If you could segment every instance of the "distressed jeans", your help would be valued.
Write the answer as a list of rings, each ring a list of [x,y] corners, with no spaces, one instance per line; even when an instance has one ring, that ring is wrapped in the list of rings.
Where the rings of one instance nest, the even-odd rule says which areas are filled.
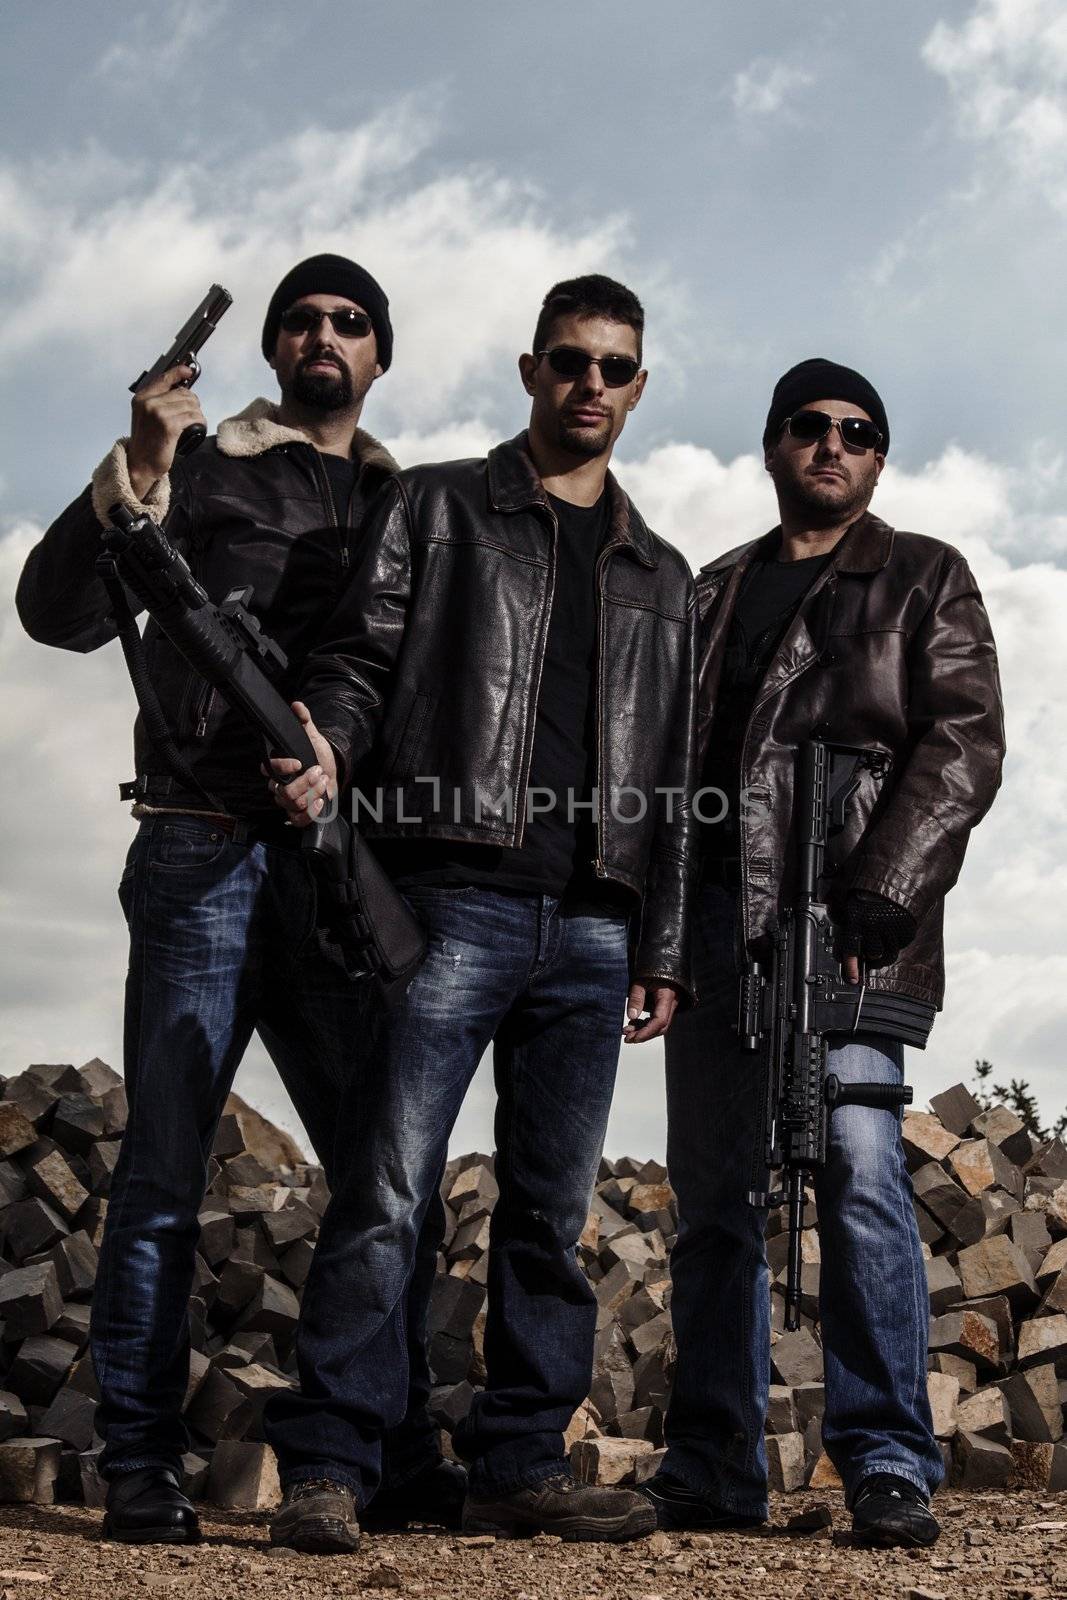
[[[748,1204],[748,1191],[768,1187],[760,1138],[766,1085],[761,1056],[741,1051],[737,1037],[736,896],[720,887],[703,889],[695,912],[694,951],[699,1008],[678,1016],[666,1040],[669,1176],[679,1201],[679,1231],[671,1262],[673,1319],[678,1348],[676,1377],[665,1425],[666,1470],[725,1510],[758,1517],[767,1515],[767,1463],[763,1434],[769,1388],[770,1304],[763,1213]],[[927,1397],[928,1288],[896,1112],[846,1105],[831,1115],[828,1163],[814,1178],[821,1246],[820,1320],[825,1372],[824,1446],[852,1501],[864,1477],[893,1472],[931,1494],[941,1482],[943,1468]],[[830,1038],[829,1069],[843,1081],[902,1081],[902,1045],[887,1037]]]
[[[563,1431],[590,1387],[597,1302],[576,1255],[601,1154],[616,1073],[628,982],[627,921],[622,916],[566,914],[554,898],[470,888],[404,888],[411,905],[428,930],[428,955],[396,1010],[379,1014],[364,1070],[351,1083],[340,1130],[346,1153],[306,1287],[298,1344],[301,1391],[271,1397],[264,1426],[286,1484],[326,1475],[350,1486],[364,1506],[378,1487],[381,1433],[402,1416],[408,1384],[409,1343],[405,1319],[420,1227],[435,1190],[453,1124],[480,1059],[492,1041],[497,1098],[495,1130],[499,1195],[491,1221],[485,1354],[487,1380],[452,1442],[470,1465],[474,1492],[509,1491],[556,1473],[565,1466]]]
[[[129,1116],[111,1186],[92,1313],[91,1345],[101,1396],[96,1425],[106,1444],[100,1464],[108,1477],[147,1466],[179,1467],[189,1438],[180,1414],[188,1378],[190,1336],[187,1318],[210,1149],[226,1097],[254,1028],[267,1046],[330,1181],[334,1180],[337,1113],[345,1086],[360,1072],[367,995],[321,955],[314,941],[315,889],[309,866],[295,849],[234,842],[206,818],[162,814],[142,822],[129,853],[119,892],[130,935],[123,1048]],[[429,1375],[424,1353],[425,1317],[444,1215],[439,1205],[429,1208],[406,1308],[410,1389],[390,1441],[390,1476],[399,1482],[439,1456],[438,1438],[428,1416]]]

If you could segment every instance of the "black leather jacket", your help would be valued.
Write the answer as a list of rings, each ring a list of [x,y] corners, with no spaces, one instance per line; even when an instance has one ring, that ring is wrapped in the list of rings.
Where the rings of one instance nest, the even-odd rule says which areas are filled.
[[[366,518],[358,563],[325,645],[311,654],[300,693],[338,754],[343,771],[376,806],[380,821],[363,808],[357,818],[369,836],[432,838],[521,846],[541,670],[553,590],[556,521],[522,436],[495,448],[487,458],[405,470],[389,483]],[[643,909],[634,958],[635,977],[670,981],[691,994],[687,911],[695,849],[691,808],[695,750],[695,659],[697,627],[694,583],[682,555],[652,533],[610,474],[611,521],[597,567],[599,620],[595,715],[598,788],[595,871],[642,896]]]
[[[235,586],[254,586],[253,612],[290,658],[290,689],[348,581],[359,539],[358,526],[339,527],[320,454],[302,434],[276,424],[273,405],[258,400],[174,468],[146,502],[213,601]],[[122,440],[96,471],[93,483],[55,521],[29,555],[16,592],[17,611],[28,633],[40,642],[79,652],[90,652],[116,637],[106,594],[94,570],[106,508],[120,498],[141,510],[125,475],[125,446]],[[143,635],[150,676],[180,750],[207,791],[233,814],[277,817],[261,776],[262,742],[185,661],[150,619]],[[181,788],[146,740],[138,717],[134,742],[141,798],[150,805],[206,807],[203,796]],[[370,497],[397,467],[390,455],[366,433],[356,436],[361,498]]]

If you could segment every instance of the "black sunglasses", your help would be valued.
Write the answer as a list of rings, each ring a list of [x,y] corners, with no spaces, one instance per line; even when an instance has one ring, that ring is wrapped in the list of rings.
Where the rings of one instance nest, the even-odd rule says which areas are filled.
[[[537,352],[538,359],[545,357],[553,370],[561,377],[575,379],[583,375],[591,364],[596,364],[599,368],[605,386],[611,388],[622,387],[634,381],[640,369],[639,364],[635,359],[617,355],[608,355],[602,358],[593,357],[579,347],[560,346]]]
[[[801,442],[812,443],[827,437],[833,428],[837,427],[843,443],[847,446],[864,450],[876,450],[884,437],[880,430],[868,419],[856,417],[833,418],[827,413],[817,410],[802,410],[787,418],[783,425],[792,437]]]
[[[318,328],[324,318],[328,318],[335,332],[342,338],[364,338],[372,331],[372,320],[366,313],[352,308],[339,308],[331,310],[321,310],[308,306],[297,305],[283,312],[280,319],[280,325],[285,332],[292,334],[302,334]]]

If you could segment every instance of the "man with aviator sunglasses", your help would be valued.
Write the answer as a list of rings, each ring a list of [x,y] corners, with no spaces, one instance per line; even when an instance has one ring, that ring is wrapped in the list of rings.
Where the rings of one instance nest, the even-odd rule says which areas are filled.
[[[106,1532],[127,1542],[184,1542],[198,1538],[197,1514],[180,1487],[187,1435],[181,1415],[188,1378],[188,1312],[207,1162],[220,1112],[254,1028],[258,1029],[331,1181],[338,1110],[344,1083],[359,1070],[365,995],[316,948],[314,884],[299,844],[263,791],[261,742],[149,622],[144,638],[149,677],[188,775],[183,780],[137,724],[134,816],[140,821],[118,892],[130,931],[125,1060],[129,1118],[111,1188],[92,1317],[92,1353],[102,1396],[95,1423],[105,1442],[100,1467],[108,1482]],[[283,277],[267,308],[261,351],[279,379],[280,402],[258,399],[192,453],[175,457],[182,431],[204,417],[180,365],[134,395],[130,438],[119,441],[94,474],[92,484],[56,521],[28,558],[16,595],[20,617],[34,639],[75,651],[92,651],[116,636],[108,600],[93,565],[114,502],[154,515],[213,599],[251,584],[251,610],[288,654],[293,682],[344,587],[359,552],[364,506],[397,467],[389,453],[359,426],[365,397],[391,363],[393,338],[386,294],[370,273],[346,258],[325,253],[303,261]],[[388,1443],[389,1477],[374,1509],[379,1525],[457,1521],[465,1489],[462,1469],[444,1461],[426,1408],[430,1385],[422,1338],[443,1215],[431,1206],[406,1307],[410,1384],[406,1414]]]
[[[679,1201],[679,1232],[671,1263],[678,1364],[665,1427],[667,1458],[646,1489],[663,1528],[727,1528],[757,1524],[767,1517],[766,1418],[772,1309],[762,1211],[749,1201],[750,1191],[766,1191],[762,1120],[766,1088],[763,1058],[743,1050],[737,1034],[738,956],[762,956],[792,882],[792,798],[797,747],[812,738],[869,749],[841,830],[827,852],[828,896],[847,980],[926,1006],[926,1017],[943,999],[942,905],[960,870],[969,834],[994,799],[1003,757],[1002,708],[994,644],[978,589],[962,555],[938,540],[892,529],[868,510],[890,444],[889,420],[877,391],[860,373],[827,360],[809,360],[788,371],[775,388],[764,435],[765,463],[778,495],[780,526],[704,567],[697,578],[702,627],[699,761],[702,765],[704,862],[692,933],[699,1008],[681,1017],[667,1039],[668,1171]],[[820,1322],[825,1372],[824,1446],[843,1481],[857,1538],[871,1544],[931,1545],[940,1531],[928,1503],[943,1474],[926,1391],[928,1290],[896,1112],[848,1104],[831,1116],[828,1161],[815,1180],[821,1248]],[[899,1039],[863,1031],[829,1038],[829,1070],[843,1082],[902,1082],[904,1053]]]
[[[299,826],[318,810],[322,784],[350,776],[372,802],[359,819],[428,932],[428,954],[398,1007],[376,1018],[373,1083],[361,1074],[344,1127],[349,1159],[326,1216],[305,1294],[298,1348],[303,1391],[275,1399],[265,1417],[287,1495],[271,1537],[303,1547],[317,1534],[301,1485],[332,1479],[319,1512],[353,1524],[378,1480],[380,1431],[398,1419],[407,1385],[402,1308],[420,1221],[436,1185],[451,1129],[484,1050],[494,1047],[498,1198],[490,1227],[484,1385],[452,1439],[471,1469],[464,1529],[506,1537],[546,1530],[568,1539],[630,1540],[653,1530],[655,1515],[637,1492],[579,1483],[568,1471],[563,1432],[590,1388],[597,1301],[575,1257],[601,1155],[622,1034],[631,1043],[663,1034],[689,990],[686,905],[691,876],[696,620],[694,584],[682,556],[651,532],[607,469],[615,442],[643,392],[641,302],[621,284],[593,274],[556,285],[547,295],[519,372],[531,403],[529,428],[482,459],[411,469],[388,485],[369,517],[363,561],[335,618],[335,638],[312,656],[302,694],[316,721],[335,731],[319,745],[322,770],[291,778],[291,763],[274,761],[276,798]]]

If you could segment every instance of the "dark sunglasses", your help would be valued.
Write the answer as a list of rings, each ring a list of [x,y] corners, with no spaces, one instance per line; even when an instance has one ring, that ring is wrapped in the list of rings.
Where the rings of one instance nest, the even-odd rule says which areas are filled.
[[[640,369],[637,360],[613,354],[597,359],[578,347],[559,346],[554,348],[537,352],[538,359],[545,357],[554,372],[565,378],[575,379],[581,377],[592,363],[598,365],[605,386],[611,388],[622,387],[634,381]]]
[[[883,439],[882,432],[868,419],[856,417],[833,418],[827,413],[816,410],[802,410],[787,418],[783,426],[793,438],[805,443],[813,443],[828,436],[836,425],[844,445],[864,450],[876,450]]]
[[[372,331],[372,320],[366,313],[352,308],[339,308],[331,310],[321,310],[308,306],[295,306],[282,313],[280,323],[283,330],[290,334],[302,334],[318,328],[324,318],[328,318],[335,332],[342,338],[364,338]]]

